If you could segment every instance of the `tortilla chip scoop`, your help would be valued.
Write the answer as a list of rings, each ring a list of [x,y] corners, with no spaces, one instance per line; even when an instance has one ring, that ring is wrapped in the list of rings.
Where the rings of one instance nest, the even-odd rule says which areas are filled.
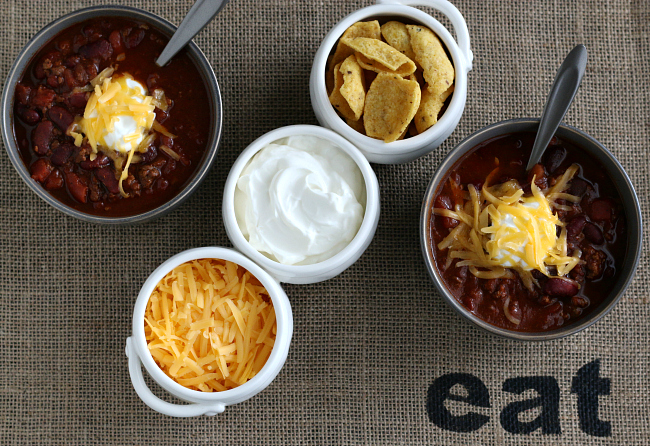
[[[343,78],[343,83],[340,88],[340,94],[345,99],[354,115],[354,120],[358,120],[363,112],[365,97],[365,81],[363,71],[357,62],[355,57],[351,55],[341,63],[339,71]]]
[[[379,22],[376,19],[375,21],[365,22],[357,22],[350,26],[343,34],[337,45],[335,53],[332,57],[331,64],[333,66],[346,59],[350,55],[352,55],[355,51],[340,41],[343,39],[349,38],[364,37],[376,39],[381,39],[381,35]]]
[[[417,25],[406,25],[407,29],[409,33],[411,46],[415,55],[416,60],[423,69],[423,75],[426,82],[428,90],[435,96],[440,96],[453,84],[455,75],[454,68],[437,36],[429,29],[425,27]]]
[[[441,95],[435,96],[427,89],[422,90],[421,102],[418,110],[414,118],[414,122],[418,133],[421,133],[437,123],[439,113],[442,108],[444,103],[454,90],[454,84],[450,88]]]
[[[382,140],[387,143],[395,141],[403,134],[417,111],[420,103],[421,93],[419,84],[415,81],[405,79],[398,75],[380,72],[371,85],[366,96],[364,111],[364,127],[368,136]]]
[[[378,72],[387,72],[407,76],[415,72],[416,68],[415,63],[406,56],[386,43],[379,40],[360,37],[352,39],[342,39],[343,43],[356,51],[357,60],[362,68]]]
[[[344,82],[343,76],[340,70],[342,63],[338,63],[334,68],[334,87],[329,97],[329,101],[344,118],[350,120],[357,120],[358,118],[350,107],[346,99],[342,95],[340,90]]]

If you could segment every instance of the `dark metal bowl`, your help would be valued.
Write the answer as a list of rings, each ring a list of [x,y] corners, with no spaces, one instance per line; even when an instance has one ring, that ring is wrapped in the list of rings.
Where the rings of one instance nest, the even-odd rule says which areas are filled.
[[[58,210],[84,221],[106,224],[133,224],[152,220],[166,214],[176,208],[196,190],[207,175],[216,157],[222,130],[222,105],[220,91],[214,72],[201,50],[192,42],[186,46],[190,56],[200,73],[209,93],[208,97],[212,118],[212,126],[206,150],[197,170],[179,193],[167,202],[156,208],[140,214],[122,217],[105,217],[88,214],[75,209],[58,201],[36,182],[32,179],[28,170],[21,158],[13,132],[13,111],[15,86],[22,77],[32,59],[42,47],[62,31],[75,24],[95,17],[122,17],[147,23],[170,37],[176,31],[176,27],[169,22],[153,14],[136,8],[120,6],[98,6],[78,10],[53,21],[36,34],[21,51],[9,72],[1,98],[2,118],[2,135],[10,160],[24,182],[41,198]]]
[[[453,148],[434,174],[424,197],[420,221],[420,238],[425,263],[428,271],[436,287],[446,302],[458,313],[479,327],[493,334],[512,339],[528,341],[538,341],[556,339],[574,334],[592,325],[608,313],[618,302],[632,280],[640,260],[642,241],[642,222],[639,202],[630,179],[619,162],[603,145],[582,131],[566,125],[561,125],[556,132],[557,136],[583,149],[603,166],[616,186],[623,203],[627,228],[627,248],[619,279],[614,288],[606,299],[586,317],[574,323],[546,332],[518,332],[497,327],[486,322],[474,315],[461,305],[447,289],[436,266],[430,238],[429,223],[435,195],[444,176],[467,152],[482,142],[500,135],[516,132],[537,131],[539,120],[525,118],[503,121],[486,127],[469,136]]]

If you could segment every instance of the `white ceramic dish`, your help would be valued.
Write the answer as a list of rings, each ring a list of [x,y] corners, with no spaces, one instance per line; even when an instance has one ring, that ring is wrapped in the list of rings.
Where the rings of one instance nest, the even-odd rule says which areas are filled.
[[[267,133],[250,144],[240,155],[233,165],[225,184],[222,209],[224,222],[227,234],[235,248],[266,270],[279,282],[298,284],[314,283],[327,280],[339,274],[358,260],[369,245],[375,233],[380,213],[379,186],[375,174],[367,160],[357,148],[344,138],[330,130],[321,127],[308,125],[294,125],[280,128]],[[234,205],[235,188],[242,171],[254,155],[265,146],[282,138],[297,135],[310,135],[328,140],[343,150],[356,162],[364,178],[366,191],[366,207],[363,221],[357,234],[349,244],[340,252],[327,260],[311,265],[285,265],[270,259],[253,248],[242,234],[237,222]]]
[[[133,317],[133,335],[127,339],[125,352],[128,358],[129,372],[135,391],[145,404],[157,412],[174,417],[190,417],[202,415],[215,415],[224,411],[226,406],[244,401],[259,393],[269,385],[280,371],[286,360],[293,332],[293,321],[290,303],[284,291],[277,281],[255,263],[234,250],[220,247],[205,247],[184,251],[170,258],[156,269],[145,282],[136,300]],[[234,262],[250,271],[268,291],[274,307],[277,321],[277,332],[274,346],[270,356],[263,368],[254,378],[236,388],[221,392],[209,393],[189,389],[175,382],[163,372],[155,362],[148,349],[144,329],[144,314],[151,294],[160,280],[175,267],[188,261],[204,258],[216,258]],[[155,396],[147,386],[142,373],[142,364],[157,384],[174,396],[189,403],[185,405],[169,403]]]
[[[367,7],[350,14],[333,27],[323,40],[315,56],[310,77],[310,94],[313,109],[320,124],[338,133],[358,147],[368,160],[375,163],[390,164],[409,162],[434,150],[454,131],[463,113],[467,95],[467,74],[472,68],[473,55],[470,49],[470,41],[466,23],[459,11],[449,2],[445,0],[378,0],[376,5]],[[455,89],[448,107],[438,122],[428,130],[419,135],[399,141],[388,143],[362,135],[351,128],[337,114],[329,101],[325,84],[325,78],[327,59],[341,36],[351,25],[359,21],[367,21],[376,19],[381,21],[398,20],[408,24],[420,24],[428,27],[438,35],[450,53],[455,70]],[[424,6],[434,8],[446,16],[452,24],[457,37],[458,43],[441,23],[428,14],[411,6]]]

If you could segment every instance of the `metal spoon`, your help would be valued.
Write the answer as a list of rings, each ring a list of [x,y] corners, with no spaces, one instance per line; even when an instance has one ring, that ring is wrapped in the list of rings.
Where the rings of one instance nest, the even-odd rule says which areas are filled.
[[[575,47],[567,56],[556,73],[555,79],[548,96],[541,118],[538,130],[531,154],[526,169],[527,171],[540,161],[544,152],[571,104],[576,94],[584,74],[587,62],[587,51],[584,45],[580,44]]]
[[[202,29],[212,20],[229,0],[197,0],[183,20],[182,22],[157,60],[156,64],[161,67],[167,64],[171,59],[175,55]]]

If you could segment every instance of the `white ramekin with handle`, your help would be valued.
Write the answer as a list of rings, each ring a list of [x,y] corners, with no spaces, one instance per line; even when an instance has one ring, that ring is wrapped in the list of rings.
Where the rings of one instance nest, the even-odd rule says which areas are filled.
[[[472,67],[473,55],[470,49],[470,40],[466,22],[456,7],[446,0],[378,0],[377,4],[356,11],[346,17],[333,27],[323,40],[315,56],[310,77],[310,94],[313,109],[320,124],[338,133],[358,147],[370,162],[385,164],[392,164],[409,162],[432,151],[448,138],[456,127],[462,115],[466,103],[468,74]],[[342,34],[355,22],[371,20],[387,21],[398,20],[406,24],[418,24],[428,27],[439,37],[451,56],[455,71],[455,89],[448,107],[438,122],[421,134],[407,139],[387,143],[364,135],[353,130],[335,111],[328,98],[325,81],[327,61]],[[431,7],[445,15],[450,21],[456,34],[457,42],[443,25],[430,15],[412,6]]]
[[[204,247],[184,251],[172,257],[162,264],[151,274],[142,287],[135,304],[133,316],[132,336],[127,339],[125,352],[128,358],[128,367],[134,389],[143,402],[156,412],[175,417],[191,417],[203,415],[213,416],[224,411],[227,406],[247,400],[265,389],[278,374],[286,361],[293,332],[293,320],[291,306],[286,294],[278,282],[257,264],[235,250],[221,247]],[[205,392],[189,389],[176,382],[164,373],[156,363],[148,350],[144,327],[144,320],[147,304],[153,291],[162,278],[177,266],[189,261],[208,258],[222,259],[233,262],[243,267],[259,280],[269,293],[276,314],[277,332],[274,345],[270,356],[260,372],[250,380],[236,388],[220,392]],[[149,389],[142,372],[142,365],[158,385],[175,397],[190,404],[178,404],[167,402],[158,397]]]
[[[265,134],[254,141],[242,152],[231,168],[224,189],[222,208],[224,225],[228,236],[235,248],[266,270],[279,282],[298,284],[308,284],[328,280],[341,273],[359,259],[371,242],[377,227],[380,211],[379,187],[377,178],[368,161],[357,147],[344,138],[332,131],[321,127],[310,125],[293,125],[279,128]],[[363,221],[356,235],[344,249],[329,259],[310,265],[285,265],[267,257],[255,249],[244,236],[239,227],[235,213],[235,192],[238,180],[243,170],[256,153],[269,144],[290,136],[314,136],[329,141],[345,152],[357,165],[363,177],[366,191],[366,201]]]

